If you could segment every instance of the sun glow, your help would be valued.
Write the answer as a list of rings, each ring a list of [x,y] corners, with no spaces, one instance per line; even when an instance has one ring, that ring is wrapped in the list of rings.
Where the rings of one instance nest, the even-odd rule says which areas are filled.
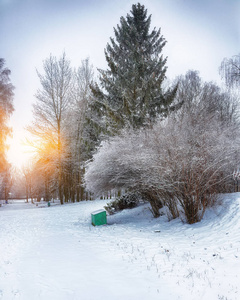
[[[16,167],[20,169],[24,166],[32,159],[34,154],[33,151],[33,147],[32,147],[25,142],[27,138],[26,136],[26,132],[22,130],[20,130],[14,129],[13,132],[12,137],[8,139],[7,144],[9,145],[9,149],[7,153],[7,157],[9,162],[14,166],[12,167]]]

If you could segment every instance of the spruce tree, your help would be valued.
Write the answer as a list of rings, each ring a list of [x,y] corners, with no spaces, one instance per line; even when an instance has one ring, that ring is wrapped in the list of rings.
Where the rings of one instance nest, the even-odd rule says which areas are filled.
[[[121,16],[120,23],[114,30],[115,38],[111,38],[105,49],[105,55],[108,66],[107,70],[99,69],[100,75],[100,85],[95,84],[92,88],[94,94],[97,100],[96,105],[100,113],[104,113],[105,120],[107,120],[107,128],[115,131],[124,127],[139,128],[143,126],[151,124],[159,116],[166,116],[169,111],[175,109],[173,102],[177,87],[164,91],[162,87],[164,81],[166,77],[166,66],[167,58],[163,58],[162,54],[162,50],[166,43],[166,41],[162,35],[160,29],[156,29],[150,30],[151,20],[151,15],[147,17],[147,9],[142,5],[138,3],[137,5],[132,5],[131,13],[125,18]]]

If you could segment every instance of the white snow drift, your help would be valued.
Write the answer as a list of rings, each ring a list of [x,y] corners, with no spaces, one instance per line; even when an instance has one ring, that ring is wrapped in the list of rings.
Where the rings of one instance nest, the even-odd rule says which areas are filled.
[[[124,299],[143,300],[156,299],[169,300],[182,299],[186,300],[201,299],[212,300],[216,299],[227,300],[240,299],[239,275],[240,263],[240,193],[224,195],[221,206],[207,211],[202,221],[193,225],[183,224],[179,219],[169,222],[166,215],[154,220],[146,204],[108,217],[108,225],[97,227],[91,225],[91,212],[104,206],[106,201],[101,200],[58,206],[44,207],[23,203],[3,205],[0,209],[0,243],[1,247],[0,256],[0,300],[16,299],[29,300],[39,299],[64,300],[90,300],[94,299],[117,300]]]

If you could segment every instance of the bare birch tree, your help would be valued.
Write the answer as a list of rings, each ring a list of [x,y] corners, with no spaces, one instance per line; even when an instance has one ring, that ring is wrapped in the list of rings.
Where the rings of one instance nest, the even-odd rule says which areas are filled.
[[[234,57],[228,58],[224,58],[222,62],[219,70],[222,77],[224,79],[227,86],[233,88],[233,87],[237,87],[239,90],[240,84],[240,53],[237,55],[232,56]]]
[[[90,87],[94,77],[93,67],[89,62],[88,58],[82,61],[80,67],[73,72],[73,83],[71,93],[71,98],[72,100],[66,124],[66,135],[68,138],[68,160],[66,160],[64,173],[66,186],[65,191],[69,196],[72,202],[82,200],[87,197],[83,187],[84,164],[86,160],[90,158],[97,142],[98,133],[94,121],[94,113],[92,107],[93,101],[92,93]]]
[[[58,194],[61,204],[63,204],[62,181],[62,166],[64,157],[65,143],[63,132],[64,132],[64,123],[70,103],[70,92],[72,76],[72,70],[70,66],[70,62],[66,57],[65,53],[58,59],[52,55],[43,61],[43,74],[37,71],[42,88],[37,91],[36,96],[37,101],[33,106],[34,123],[27,129],[37,138],[36,143],[38,145],[53,143],[56,145],[56,157],[54,164],[58,171]]]
[[[183,102],[183,106],[175,113],[180,117],[186,114],[190,114],[194,112],[199,115],[208,115],[209,118],[214,115],[220,122],[226,126],[235,123],[235,124],[239,123],[239,102],[236,96],[228,91],[222,89],[213,82],[207,82],[203,81],[199,75],[199,72],[190,70],[184,75],[178,76],[176,80],[178,83],[178,90],[176,96],[176,100],[180,102],[181,101]]]

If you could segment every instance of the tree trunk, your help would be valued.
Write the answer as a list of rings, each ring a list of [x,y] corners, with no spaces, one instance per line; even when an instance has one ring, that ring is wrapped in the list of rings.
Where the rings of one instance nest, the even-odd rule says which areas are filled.
[[[50,200],[49,185],[48,179],[49,178],[45,177],[45,201],[49,202],[48,201]]]
[[[60,137],[61,132],[60,121],[61,120],[59,117],[58,122],[58,168],[59,166],[58,175],[58,184],[59,194],[60,204],[62,205],[64,204],[63,199],[62,182],[62,172],[61,155],[61,135]]]

